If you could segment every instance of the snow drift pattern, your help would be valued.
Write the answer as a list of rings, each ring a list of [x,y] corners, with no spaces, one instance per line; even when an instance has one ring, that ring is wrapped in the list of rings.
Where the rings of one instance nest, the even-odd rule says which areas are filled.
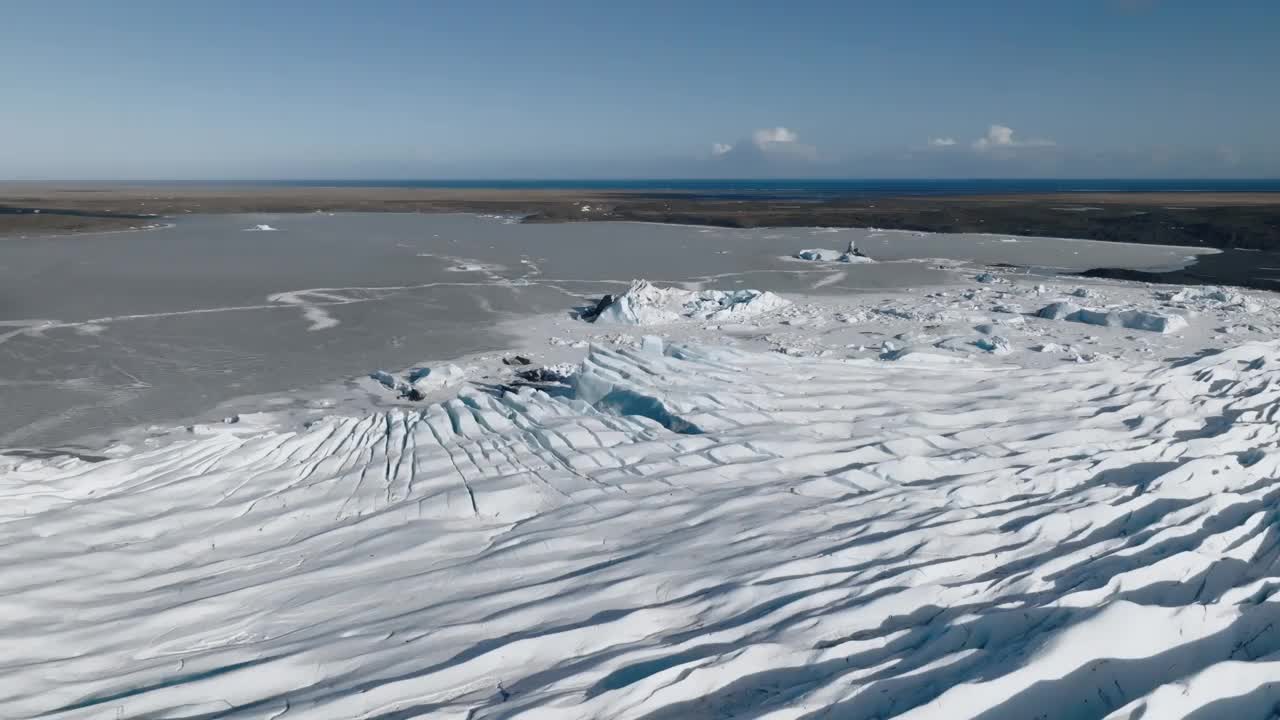
[[[207,435],[95,464],[71,459],[25,460],[0,473],[0,631],[7,640],[0,698],[6,717],[573,718],[1087,718],[1262,717],[1280,700],[1280,566],[1280,345],[1254,345],[1169,364],[1094,363],[1046,371],[921,363],[803,359],[648,343],[644,352],[592,351],[567,398],[527,389],[500,397],[474,391],[419,411],[327,420],[298,433]]]

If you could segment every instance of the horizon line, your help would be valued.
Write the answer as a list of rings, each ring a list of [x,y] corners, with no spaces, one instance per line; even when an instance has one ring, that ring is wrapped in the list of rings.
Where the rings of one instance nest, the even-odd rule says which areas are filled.
[[[983,176],[965,177],[717,177],[498,177],[475,178],[411,178],[349,177],[304,178],[298,177],[261,178],[144,178],[122,179],[90,178],[0,179],[0,185],[72,183],[124,185],[133,184],[163,184],[178,183],[243,184],[248,185],[290,183],[320,184],[331,183],[376,183],[388,185],[429,183],[436,184],[457,183],[471,185],[482,183],[638,183],[761,183],[906,183],[921,182],[954,183],[973,182],[977,183],[1006,182],[1012,183],[1037,182],[1076,183],[1085,182],[1116,183],[1130,182],[1159,183],[1280,183],[1280,176],[1254,177],[1231,177],[1193,176],[1169,178],[1134,176],[1100,177],[987,177]]]

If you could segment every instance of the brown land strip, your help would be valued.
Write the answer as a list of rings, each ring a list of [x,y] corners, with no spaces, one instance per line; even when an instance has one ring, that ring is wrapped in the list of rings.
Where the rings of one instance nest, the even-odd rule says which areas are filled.
[[[0,236],[50,234],[136,227],[189,213],[300,212],[329,211],[366,212],[465,212],[522,214],[531,222],[626,220],[742,227],[791,226],[872,227],[940,232],[978,232],[1082,238],[1112,241],[1280,250],[1280,193],[1069,193],[1057,194],[825,199],[816,201],[768,199],[728,199],[677,191],[618,192],[553,190],[308,187],[201,187],[182,185],[0,185]]]

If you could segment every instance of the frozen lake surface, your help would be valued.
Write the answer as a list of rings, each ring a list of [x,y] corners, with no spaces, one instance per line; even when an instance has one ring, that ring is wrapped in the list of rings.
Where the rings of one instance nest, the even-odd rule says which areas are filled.
[[[144,424],[174,424],[233,398],[304,389],[385,368],[506,348],[508,339],[494,331],[498,320],[564,310],[586,298],[624,289],[634,277],[689,287],[761,287],[783,294],[834,295],[900,288],[921,288],[953,282],[955,274],[925,261],[839,267],[799,263],[786,257],[808,247],[844,248],[851,239],[879,261],[936,258],[1082,269],[1093,267],[1166,268],[1181,266],[1195,249],[1054,240],[859,230],[779,229],[740,230],[624,223],[521,225],[490,216],[400,214],[190,215],[161,230],[0,241],[0,408],[0,447],[50,446]]]

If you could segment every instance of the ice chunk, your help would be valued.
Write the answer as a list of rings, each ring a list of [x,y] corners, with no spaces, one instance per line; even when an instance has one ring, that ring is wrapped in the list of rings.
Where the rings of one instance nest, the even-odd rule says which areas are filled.
[[[856,245],[856,241],[851,239],[845,252],[840,257],[838,261],[848,263],[873,263],[875,261],[860,250]]]
[[[651,335],[645,335],[642,339],[641,351],[646,354],[658,356],[662,356],[664,349],[664,343],[662,337]]]
[[[414,369],[408,376],[408,383],[414,389],[424,394],[433,391],[442,389],[460,383],[466,379],[466,372],[455,364],[447,364],[440,367],[433,368],[427,367]]]
[[[1119,312],[1101,313],[1095,313],[1091,311],[1081,311],[1089,316],[1084,321],[1093,324],[1102,324],[1165,334],[1179,331],[1189,326],[1184,316],[1173,314],[1166,314],[1135,310]]]
[[[371,378],[386,388],[397,392],[401,398],[417,401],[425,399],[428,394],[464,382],[467,372],[455,365],[449,364],[441,367],[433,368],[428,367],[416,368],[408,372],[403,380],[385,371],[379,370],[370,374]]]
[[[673,288],[663,289],[653,285],[644,280],[633,281],[629,290],[620,296],[609,298],[603,307],[597,306],[593,322],[600,322],[633,325],[651,325],[675,322],[683,318],[676,308],[683,305],[677,295],[684,292]]]
[[[692,291],[675,288],[660,288],[644,280],[636,280],[626,292],[597,307],[592,321],[632,325],[654,325],[688,320],[719,321],[741,320],[772,312],[787,306],[790,302],[771,292],[748,289],[731,291],[708,290]]]
[[[1241,309],[1251,312],[1256,312],[1262,308],[1258,303],[1239,293],[1226,288],[1211,286],[1195,288],[1184,288],[1175,292],[1165,291],[1156,293],[1156,298],[1172,303],[1203,307],[1219,307]]]
[[[996,355],[1004,355],[1013,352],[1013,345],[1004,337],[997,335],[990,335],[992,336],[980,338],[973,343],[976,347]]]
[[[1069,302],[1055,302],[1039,310],[1036,314],[1042,318],[1052,320],[1060,320],[1067,319],[1080,311],[1081,307]]]
[[[795,256],[798,259],[823,262],[837,262],[843,254],[837,250],[825,249],[805,249],[798,252]]]
[[[848,247],[844,252],[828,249],[807,249],[799,251],[794,257],[803,260],[822,262],[838,262],[856,264],[875,263],[873,259],[864,254],[856,245],[856,241],[850,240]]]
[[[1187,327],[1187,320],[1182,315],[1158,313],[1138,310],[1114,311],[1087,310],[1069,302],[1056,302],[1044,307],[1037,313],[1039,317],[1052,320],[1063,320],[1098,326],[1119,327],[1165,334],[1179,331]]]
[[[382,370],[371,372],[369,377],[389,389],[396,389],[400,382],[390,373]]]

